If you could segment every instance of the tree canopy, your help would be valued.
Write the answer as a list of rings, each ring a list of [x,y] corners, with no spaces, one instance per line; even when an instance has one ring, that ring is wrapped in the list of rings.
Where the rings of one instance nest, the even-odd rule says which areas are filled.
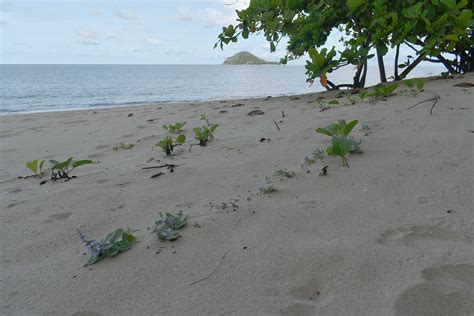
[[[422,60],[443,64],[450,73],[462,73],[472,71],[474,67],[473,11],[473,3],[468,0],[333,0],[251,0],[247,9],[237,11],[237,24],[224,27],[215,46],[223,49],[224,45],[235,42],[240,38],[246,39],[252,34],[263,34],[270,45],[270,51],[274,51],[281,40],[287,37],[286,53],[281,63],[299,58],[307,54],[306,68],[309,81],[319,77],[322,85],[329,89],[336,89],[342,87],[357,88],[364,87],[367,73],[367,61],[372,58],[377,58],[381,82],[386,82],[384,57],[390,49],[395,49],[394,80],[404,79]],[[336,85],[327,79],[327,74],[345,65],[355,65],[355,71],[352,83]],[[335,30],[339,30],[343,35],[340,40],[345,48],[341,51],[324,48],[329,36]],[[407,45],[413,52],[405,61],[399,61],[401,45]]]

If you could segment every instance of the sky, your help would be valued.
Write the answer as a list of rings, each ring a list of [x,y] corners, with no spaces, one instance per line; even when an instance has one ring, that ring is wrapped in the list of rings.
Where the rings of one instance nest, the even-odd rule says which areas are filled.
[[[270,53],[269,45],[262,36],[252,36],[247,40],[240,39],[237,43],[232,43],[223,50],[213,48],[222,27],[235,22],[236,18],[235,10],[247,8],[249,0],[0,0],[0,63],[7,64],[220,64],[228,57],[240,51],[246,50],[269,61],[278,61],[285,54],[285,41],[281,42],[275,53]],[[336,32],[331,35],[325,46],[330,47],[342,48],[338,40],[341,35]],[[406,46],[401,48],[401,61],[411,52]],[[387,65],[393,61],[394,52],[390,51],[385,58]],[[297,64],[305,64],[305,57],[290,63]],[[374,58],[368,63],[375,63]]]
[[[245,8],[249,0],[135,0],[131,1],[103,0],[0,0],[0,63],[84,64],[220,64],[228,57],[241,50],[247,50],[263,58],[270,60],[279,60],[283,55],[282,48],[272,55],[269,51],[269,44],[261,37],[257,37],[228,46],[224,51],[212,48],[222,28],[236,20],[235,10]]]

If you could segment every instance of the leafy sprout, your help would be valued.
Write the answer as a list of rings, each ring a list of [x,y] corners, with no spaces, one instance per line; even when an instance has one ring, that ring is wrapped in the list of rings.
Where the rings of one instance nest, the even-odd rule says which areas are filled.
[[[258,188],[261,194],[270,194],[278,190],[276,188],[270,179],[269,177],[264,177],[260,182],[258,185]]]
[[[201,114],[200,119],[201,120],[205,121],[208,127],[209,125],[210,127],[209,119],[208,115],[204,114]]]
[[[380,85],[375,87],[373,92],[368,94],[368,96],[373,98],[374,100],[379,99],[391,96],[393,95],[395,90],[398,88],[398,84],[388,84],[384,85]]]
[[[36,176],[40,178],[42,178],[44,175],[49,169],[43,170],[43,167],[45,160],[41,160],[38,164],[38,160],[32,160],[34,161],[29,161],[25,164],[27,168],[33,172],[34,176]]]
[[[103,239],[99,241],[90,238],[78,230],[81,240],[89,251],[91,255],[86,265],[91,265],[106,257],[113,257],[117,255],[121,252],[128,251],[136,240],[132,230],[128,228],[126,229],[119,228],[110,233]]]
[[[180,211],[176,214],[172,213],[166,213],[164,217],[160,211],[159,214],[160,218],[155,224],[153,231],[159,239],[164,240],[170,241],[174,241],[181,237],[179,231],[186,225],[188,216],[183,215],[182,211]]]
[[[350,149],[350,144],[346,136],[334,136],[332,139],[332,145],[328,147],[326,151],[327,151],[328,156],[337,156],[341,157],[343,165],[348,167],[349,165],[346,156],[349,153]]]
[[[217,128],[220,125],[216,124],[211,124],[213,125],[207,126],[197,127],[193,129],[195,134],[195,138],[199,141],[199,145],[204,146],[206,146],[207,142],[213,141],[214,137],[213,133]]]
[[[408,79],[403,81],[403,82],[406,86],[412,90],[415,90],[413,89],[416,85],[417,90],[420,92],[422,92],[424,88],[425,84],[425,80],[424,80],[420,78],[415,78],[413,79]]]
[[[339,120],[338,123],[330,124],[323,128],[317,128],[315,132],[320,133],[331,137],[338,136],[347,136],[358,123],[358,121],[354,120],[348,123],[347,124],[345,120]]]
[[[168,136],[167,136],[156,144],[156,146],[160,147],[166,154],[168,157],[173,151],[175,146],[181,145],[185,142],[186,138],[186,136],[184,135],[180,135],[176,138],[176,142],[172,137]]]
[[[276,170],[274,174],[276,177],[280,177],[280,179],[287,178],[294,178],[296,174],[294,171],[289,171],[286,169],[278,169],[280,170]]]
[[[162,128],[167,131],[169,131],[175,133],[179,133],[186,124],[188,122],[182,122],[184,123],[178,122],[177,122],[173,125],[174,124],[163,125]]]
[[[60,162],[56,160],[49,160],[50,164],[52,165],[51,170],[53,179],[64,178],[70,178],[70,174],[74,169],[83,165],[90,164],[94,163],[93,162],[92,160],[76,160],[75,161],[73,157],[69,157],[66,161]]]

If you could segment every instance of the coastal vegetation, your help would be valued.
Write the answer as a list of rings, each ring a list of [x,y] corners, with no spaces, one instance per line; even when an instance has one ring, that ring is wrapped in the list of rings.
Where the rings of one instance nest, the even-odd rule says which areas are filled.
[[[132,230],[128,228],[126,229],[119,228],[108,234],[104,239],[100,240],[94,240],[87,236],[78,229],[79,234],[81,240],[91,255],[86,265],[91,265],[106,257],[114,257],[120,253],[128,251],[136,240]]]
[[[154,226],[153,231],[160,240],[170,241],[174,241],[181,237],[180,231],[187,223],[187,219],[188,215],[184,216],[181,211],[177,213],[167,213],[164,215],[159,211],[160,220],[156,221]]]
[[[173,151],[175,146],[177,146],[181,145],[185,142],[186,138],[186,137],[183,133],[176,138],[176,140],[169,136],[164,137],[164,138],[157,143],[156,146],[160,147],[166,154],[168,157]]]
[[[75,160],[72,156],[62,163],[56,160],[49,160],[50,167],[43,169],[44,164],[45,160],[38,161],[38,160],[29,161],[25,164],[28,169],[33,172],[33,176],[41,178],[50,171],[52,180],[63,179],[67,179],[71,178],[70,174],[74,169],[83,165],[90,164],[94,162],[91,160]]]
[[[348,135],[358,123],[358,121],[354,120],[348,123],[344,120],[339,120],[337,123],[331,124],[325,127],[316,129],[316,132],[328,136],[332,137],[331,144],[326,150],[327,156],[339,156],[342,160],[343,166],[349,166],[346,156],[349,152],[356,153],[361,151],[360,147],[361,141],[358,141]]]
[[[223,49],[224,45],[237,42],[239,38],[247,39],[252,34],[263,34],[270,45],[270,51],[274,52],[282,39],[287,38],[286,53],[280,62],[284,64],[292,60],[308,55],[310,59],[305,63],[309,82],[317,78],[326,89],[353,88],[364,88],[366,81],[368,62],[371,58],[376,58],[379,70],[380,82],[384,83],[388,81],[384,59],[390,49],[394,50],[393,80],[403,80],[418,65],[423,61],[442,64],[450,74],[468,72],[474,70],[474,45],[472,9],[469,0],[397,1],[365,0],[294,1],[252,0],[246,9],[237,11],[238,19],[236,25],[230,25],[223,28],[214,47]],[[348,65],[354,66],[355,72],[351,83],[335,84],[328,79],[328,74],[339,68]],[[323,47],[327,42],[329,37],[335,30],[343,34],[339,40],[344,46],[343,51],[336,51],[335,47],[328,49]],[[405,61],[400,61],[400,51],[406,47],[412,51]]]
[[[166,125],[166,124],[162,126],[163,129],[167,131],[169,131],[173,133],[179,133],[186,124],[187,122],[177,122],[174,124],[170,124]]]

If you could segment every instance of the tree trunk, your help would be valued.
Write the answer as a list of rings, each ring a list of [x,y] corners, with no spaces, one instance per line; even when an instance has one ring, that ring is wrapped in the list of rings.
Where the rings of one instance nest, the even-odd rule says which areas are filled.
[[[400,44],[398,44],[396,48],[396,52],[394,66],[394,78],[395,80],[399,80],[398,73],[398,62],[399,56]]]
[[[377,46],[376,50],[380,77],[380,79],[382,83],[386,83],[387,81],[386,77],[384,64],[383,57],[380,52],[380,50]]]

